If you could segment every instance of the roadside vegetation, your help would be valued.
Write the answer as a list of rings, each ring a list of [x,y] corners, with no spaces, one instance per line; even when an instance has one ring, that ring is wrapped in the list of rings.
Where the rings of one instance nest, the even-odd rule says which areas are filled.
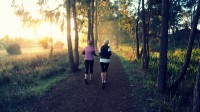
[[[6,50],[9,55],[20,54],[21,54],[20,45],[15,43],[16,44],[12,44],[7,47]]]
[[[11,30],[9,23],[2,25],[3,30],[5,26],[9,28],[8,35],[6,31],[4,36],[0,37],[0,60],[1,62],[0,69],[0,91],[2,94],[0,104],[4,106],[13,101],[18,101],[18,91],[22,90],[19,94],[24,94],[23,88],[32,88],[28,85],[45,85],[36,82],[49,80],[59,76],[60,71],[68,73],[68,71],[74,72],[78,71],[80,58],[79,51],[81,51],[81,45],[84,41],[93,40],[95,49],[98,45],[101,46],[105,38],[110,39],[110,46],[115,45],[120,55],[123,66],[135,88],[132,95],[136,95],[140,98],[137,107],[148,106],[141,110],[137,111],[187,111],[200,112],[200,85],[200,65],[199,61],[200,35],[199,23],[200,11],[200,0],[178,0],[174,1],[166,0],[93,0],[68,0],[65,2],[59,0],[53,2],[50,0],[39,0],[34,3],[19,2],[18,0],[13,0],[9,7],[13,9],[14,14],[21,19],[21,24],[20,28],[24,29],[17,33],[27,32],[25,29],[33,29],[32,33],[28,34],[27,36],[19,35],[19,37],[9,37],[15,32]],[[33,51],[28,48],[32,47],[39,47],[44,48],[37,57]],[[15,42],[21,46],[11,48],[11,50],[7,49],[7,53],[12,55],[5,55],[6,50],[1,51]],[[55,51],[55,46],[59,49],[68,47],[58,55]],[[44,37],[40,37],[41,33],[48,33]],[[199,70],[197,75],[197,65],[199,62]],[[11,18],[10,16],[2,15],[2,17]],[[27,49],[28,53],[24,51],[22,46]],[[36,93],[32,92],[25,95],[31,95]],[[23,59],[22,55],[28,57],[27,59]],[[28,37],[31,40],[23,40]],[[3,5],[9,4],[7,3],[0,3]],[[34,17],[36,10],[37,16]],[[36,43],[41,45],[35,46]],[[21,95],[19,98],[24,99]],[[35,92],[39,94],[43,92]],[[55,25],[59,27],[52,27]],[[13,23],[11,26],[15,26]],[[43,25],[45,26],[40,29]]]
[[[49,58],[48,53],[45,54],[41,53],[41,55],[37,54],[33,57],[23,56],[17,59],[14,58],[12,54],[10,58],[7,58],[10,56],[8,55],[6,60],[1,60],[0,67],[0,94],[1,92],[0,101],[0,105],[4,107],[0,107],[10,111],[15,111],[12,109],[14,109],[23,102],[27,100],[30,100],[38,97],[42,95],[48,90],[52,87],[58,82],[69,75],[69,65],[67,61],[67,53],[63,51],[55,51],[53,57]]]
[[[119,55],[121,62],[122,65],[129,79],[132,86],[132,94],[135,98],[137,103],[135,107],[140,111],[154,111],[175,112],[183,111],[186,112],[191,112],[192,108],[193,98],[193,92],[197,71],[198,61],[200,57],[199,58],[200,53],[198,48],[194,49],[191,59],[191,63],[188,69],[188,71],[184,80],[181,84],[175,95],[165,94],[158,93],[156,87],[156,82],[158,73],[157,68],[158,70],[158,60],[159,56],[158,52],[154,52],[152,53],[150,58],[149,69],[147,70],[142,70],[142,60],[135,59],[134,51],[130,46],[124,45],[126,46],[120,46],[116,51]],[[169,84],[173,82],[177,76],[184,61],[184,54],[186,51],[186,49],[182,48],[175,50],[170,49],[168,55],[168,72],[167,76]]]

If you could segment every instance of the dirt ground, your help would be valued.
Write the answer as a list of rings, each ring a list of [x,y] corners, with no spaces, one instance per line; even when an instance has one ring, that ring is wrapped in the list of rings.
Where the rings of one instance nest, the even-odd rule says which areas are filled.
[[[118,58],[116,55],[112,55],[111,58],[111,62],[109,67],[108,78],[108,82],[105,89],[102,89],[101,86],[100,74],[101,70],[100,69],[99,62],[96,61],[94,65],[94,73],[92,79],[92,81],[89,81],[89,84],[85,84],[84,79],[84,70],[82,70],[71,75],[67,78],[61,81],[55,86],[50,90],[46,92],[46,94],[38,99],[33,100],[28,103],[23,107],[19,107],[19,111],[38,112],[134,112],[134,99],[132,94],[131,96],[131,87],[128,80],[126,75],[123,72],[122,66],[121,66]]]

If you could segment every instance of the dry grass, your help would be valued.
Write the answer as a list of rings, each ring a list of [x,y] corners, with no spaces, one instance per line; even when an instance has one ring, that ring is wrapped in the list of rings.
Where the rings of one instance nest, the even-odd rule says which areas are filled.
[[[9,54],[5,51],[7,50],[0,50],[0,59],[1,63],[3,61],[11,60],[24,59],[36,57],[38,55],[47,55],[47,57],[50,52],[50,49],[44,49],[40,47],[35,47],[33,48],[21,48],[22,53],[19,55],[7,55]]]
[[[1,55],[0,62],[0,91],[1,95],[0,100],[0,109],[3,104],[2,108],[6,109],[10,105],[16,104],[16,102],[20,102],[20,101],[28,98],[37,96],[42,94],[47,90],[54,85],[59,81],[64,78],[69,74],[67,68],[68,70],[67,54],[66,50],[54,50],[52,58],[49,58],[49,54],[50,50],[46,50],[38,48],[23,48],[22,50],[22,54],[20,55],[9,55],[4,51],[0,51],[0,57]]]

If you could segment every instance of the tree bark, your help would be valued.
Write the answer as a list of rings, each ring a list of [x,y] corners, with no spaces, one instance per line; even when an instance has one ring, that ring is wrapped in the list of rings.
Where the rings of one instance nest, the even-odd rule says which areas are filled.
[[[193,99],[193,112],[200,112],[200,63],[199,61],[198,72],[196,78],[196,82],[194,90]]]
[[[95,46],[96,51],[98,48],[97,44],[98,40],[98,0],[96,0],[96,23],[95,28],[96,26],[95,31],[96,29],[95,34],[95,39],[94,43],[96,47]]]
[[[194,16],[193,21],[192,29],[190,33],[188,45],[187,52],[185,58],[184,64],[178,77],[173,84],[169,87],[169,91],[171,91],[172,93],[176,93],[175,92],[177,89],[179,85],[183,79],[185,75],[190,62],[190,59],[193,47],[195,36],[195,34],[197,30],[197,26],[199,18],[200,12],[200,0],[198,0],[198,4],[196,12]]]
[[[94,42],[94,0],[92,0],[92,16],[91,20],[92,18],[91,23],[91,38]],[[94,47],[94,44],[93,45]]]
[[[53,38],[51,37],[49,41],[50,41],[51,47],[49,57],[51,59],[53,55]]]
[[[68,55],[69,59],[70,67],[70,71],[73,72],[74,70],[74,65],[73,52],[72,48],[71,35],[71,27],[70,22],[71,24],[70,19],[70,0],[67,0],[66,3],[67,18],[67,37],[68,49],[68,53],[69,57]]]
[[[157,88],[159,92],[165,92],[167,83],[166,82],[167,63],[167,59],[168,43],[168,29],[169,13],[169,0],[163,0],[162,5],[162,15],[161,30],[161,34],[160,49],[159,66],[158,76],[157,79]]]
[[[91,0],[87,0],[88,12],[87,11],[88,15],[88,35],[87,40],[90,40],[91,38],[91,13],[90,4]]]
[[[149,0],[148,3],[148,17],[147,30],[147,59],[148,59],[147,63],[147,67],[148,67],[150,59],[150,54],[149,41],[150,36],[149,31],[150,33],[150,28],[151,24],[150,26],[151,22],[151,12],[152,4],[152,0]]]
[[[195,14],[196,4],[193,6],[193,10],[191,14],[191,25],[190,25],[192,28],[192,21]]]
[[[139,18],[140,14],[139,16],[140,12],[140,6],[141,0],[139,0],[138,10],[137,17],[138,15],[136,22],[136,55],[138,60],[140,58],[139,53],[139,36],[138,32],[139,24],[138,26],[139,22]]]
[[[148,69],[147,60],[148,60],[147,57],[147,45],[146,42],[147,44],[146,37],[146,26],[145,22],[146,24],[145,19],[145,11],[144,4],[144,0],[142,0],[142,15],[143,29],[143,69]]]
[[[76,17],[76,0],[74,0],[74,4],[72,5],[73,13],[74,24],[75,30],[75,40],[74,55],[75,55],[74,58],[75,58],[74,61],[74,69],[77,70],[78,70],[79,62],[79,55],[78,48],[79,44],[78,29]]]

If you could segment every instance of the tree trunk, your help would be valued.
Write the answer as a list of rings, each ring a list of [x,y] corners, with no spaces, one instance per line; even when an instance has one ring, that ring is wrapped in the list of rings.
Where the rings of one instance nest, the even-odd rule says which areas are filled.
[[[75,42],[74,53],[75,57],[74,62],[74,69],[77,70],[78,70],[79,62],[79,55],[78,48],[79,44],[78,29],[76,17],[76,0],[74,0],[74,4],[72,5],[73,11],[74,26],[75,28]]]
[[[70,19],[70,0],[67,0],[66,4],[67,18],[67,36],[68,50],[69,59],[70,67],[70,71],[73,72],[74,70],[74,65],[73,52],[72,48],[71,35],[71,27],[70,22],[71,24]]]
[[[167,59],[168,43],[168,29],[169,13],[169,0],[163,0],[162,5],[162,17],[161,30],[161,34],[160,49],[159,66],[159,68],[157,80],[157,88],[159,92],[165,92],[167,83],[166,82],[167,63]]]
[[[175,93],[175,92],[177,89],[179,85],[183,79],[185,75],[190,62],[190,59],[193,47],[195,36],[195,34],[197,30],[197,26],[199,18],[200,12],[200,0],[198,0],[198,4],[197,9],[195,15],[193,19],[193,23],[191,32],[190,33],[188,45],[187,52],[185,57],[185,61],[181,71],[178,77],[173,84],[169,87],[169,91],[173,92],[171,93]]]
[[[49,41],[50,41],[51,47],[49,57],[51,59],[53,55],[53,38],[51,37]]]
[[[196,3],[193,7],[193,9],[191,15],[191,20],[192,21],[194,16],[195,15]],[[191,28],[192,26],[192,22],[191,22]]]
[[[193,99],[193,112],[200,112],[200,61],[199,63],[198,72],[196,78],[196,82],[194,90]]]
[[[91,15],[90,4],[91,0],[87,0],[88,10],[87,14],[88,12],[88,36],[87,40],[90,40],[91,38]]]
[[[139,57],[142,57],[143,49],[144,48],[142,48],[139,54]]]
[[[94,0],[92,0],[92,16],[91,20],[92,18],[91,23],[91,38],[94,42]],[[94,44],[93,45],[94,47]]]
[[[139,22],[139,16],[140,12],[139,14],[140,10],[140,6],[141,0],[139,0],[138,10],[137,17],[138,15],[136,22],[136,55],[138,60],[140,58],[139,53],[139,36],[138,32],[139,24],[138,26]]]
[[[150,29],[151,24],[150,26],[151,20],[151,10],[152,4],[152,0],[149,0],[148,3],[148,18],[147,31],[147,60],[148,58],[147,63],[147,67],[148,67],[150,59],[150,54],[149,41],[150,35],[149,37],[150,33],[149,35]]]
[[[148,69],[147,60],[147,47],[146,42],[147,44],[146,37],[146,26],[145,22],[146,24],[145,19],[145,11],[144,4],[144,0],[142,0],[142,15],[143,29],[143,69]]]
[[[95,39],[94,43],[95,45],[93,46],[96,46],[95,49],[98,50],[97,41],[98,43],[98,9],[97,11],[98,7],[98,0],[96,0],[96,23],[95,28],[96,26],[95,31],[96,29],[95,34]]]

